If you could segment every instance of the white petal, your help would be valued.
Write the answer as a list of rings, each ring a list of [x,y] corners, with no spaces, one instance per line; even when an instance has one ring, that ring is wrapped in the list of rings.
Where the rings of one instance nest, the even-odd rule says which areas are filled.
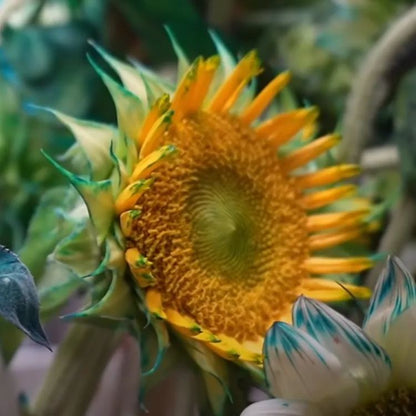
[[[410,273],[399,259],[389,257],[386,266],[381,275],[378,281],[371,300],[364,325],[364,331],[384,347],[385,345],[385,338],[391,324],[394,320],[407,309],[416,304],[416,285],[413,278]]]
[[[252,404],[244,410],[240,416],[321,416],[322,414],[313,406],[309,404],[301,402],[283,400],[281,399],[271,399]]]
[[[264,366],[266,377],[270,391],[274,396],[292,400],[300,400],[316,404],[330,414],[344,414],[357,403],[358,395],[358,386],[347,370],[333,353],[327,350],[308,334],[282,322],[277,322],[269,330],[266,336],[264,347],[265,361]]]
[[[294,326],[307,332],[328,350],[335,354],[359,384],[361,400],[370,400],[378,396],[388,385],[391,373],[391,365],[389,357],[381,347],[372,341],[361,328],[328,306],[318,301],[303,297],[300,297],[296,302],[293,309],[293,318]]]
[[[385,347],[392,361],[393,377],[393,382],[398,386],[407,386],[416,389],[416,305],[403,312],[398,318],[393,321],[385,338],[386,343]]]

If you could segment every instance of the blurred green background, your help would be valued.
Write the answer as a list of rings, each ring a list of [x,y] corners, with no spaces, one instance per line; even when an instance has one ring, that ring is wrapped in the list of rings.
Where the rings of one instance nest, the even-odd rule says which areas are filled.
[[[62,154],[72,141],[70,133],[59,123],[36,106],[52,107],[77,117],[114,122],[114,109],[108,93],[86,59],[86,53],[95,54],[87,40],[93,39],[117,56],[137,60],[169,77],[174,77],[175,56],[163,25],[169,25],[188,56],[194,59],[198,54],[209,55],[215,51],[207,29],[214,29],[237,56],[252,48],[257,48],[266,68],[260,79],[260,84],[267,82],[276,72],[289,68],[294,76],[292,90],[299,103],[310,102],[321,106],[321,130],[333,130],[341,120],[347,95],[362,59],[387,27],[414,2],[407,0],[290,0],[264,0],[60,0],[4,1],[0,3],[1,42],[0,48],[0,243],[18,251],[23,242],[27,226],[42,193],[49,187],[64,182],[40,153],[41,148],[53,155]],[[378,121],[375,145],[391,142],[396,134],[395,119],[406,120],[407,100],[415,93],[416,83],[411,80],[399,95],[401,105],[387,107]],[[371,184],[372,193],[377,194],[384,186]]]

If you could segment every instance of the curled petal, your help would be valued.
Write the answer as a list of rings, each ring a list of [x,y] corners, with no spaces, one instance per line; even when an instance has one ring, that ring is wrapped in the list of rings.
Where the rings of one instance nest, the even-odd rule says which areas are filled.
[[[264,365],[265,372],[270,391],[274,396],[292,400],[301,400],[315,404],[330,414],[341,415],[356,404],[358,396],[358,386],[338,358],[322,346],[308,334],[283,322],[277,322],[269,330],[266,336],[264,347],[265,360]]]
[[[406,310],[410,307],[416,304],[416,285],[413,278],[402,262],[397,257],[389,257],[386,265],[378,281],[371,299],[364,325],[364,330],[379,343],[383,346],[385,345],[385,339],[390,327],[391,323]]]
[[[270,399],[254,403],[245,409],[241,415],[242,416],[321,416],[322,414],[313,405],[297,401],[291,401],[280,399]]]
[[[360,387],[360,395],[363,400],[371,400],[384,391],[388,384],[391,370],[390,359],[382,348],[370,339],[361,328],[340,314],[323,303],[304,297],[300,297],[295,304],[293,310],[293,318],[294,326],[305,331],[339,359],[358,383]]]

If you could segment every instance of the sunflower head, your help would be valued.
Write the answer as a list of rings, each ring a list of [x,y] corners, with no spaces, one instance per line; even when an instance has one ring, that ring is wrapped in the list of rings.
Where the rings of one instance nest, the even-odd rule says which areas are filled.
[[[125,278],[134,282],[136,302],[156,329],[162,350],[168,345],[165,323],[179,338],[205,371],[222,380],[219,370],[211,365],[217,355],[253,368],[262,364],[262,344],[267,329],[276,320],[290,321],[290,307],[301,293],[322,301],[338,301],[348,299],[351,293],[358,297],[368,297],[368,289],[346,284],[341,287],[334,281],[321,278],[325,274],[356,273],[372,266],[372,260],[366,257],[336,258],[326,256],[328,249],[361,237],[369,210],[367,203],[351,205],[348,210],[331,209],[332,204],[355,193],[354,185],[339,182],[359,173],[356,165],[323,165],[315,161],[339,142],[339,135],[331,134],[312,140],[309,136],[318,114],[316,107],[304,108],[272,114],[268,106],[291,79],[288,73],[279,74],[256,95],[252,82],[262,69],[255,51],[250,52],[237,63],[214,35],[218,55],[189,63],[176,43],[182,73],[176,86],[170,85],[139,65],[133,67],[117,60],[96,46],[98,51],[120,76],[123,86],[111,78],[92,62],[114,97],[119,128],[77,120],[56,112],[57,116],[70,127],[77,139],[77,145],[68,152],[67,158],[86,159],[89,174],[77,176],[54,163],[70,180],[83,198],[94,228],[95,244],[106,253],[96,269],[90,271],[90,277],[110,272],[111,278],[101,300],[82,314],[109,314],[113,305],[125,305],[123,294],[132,296]],[[289,142],[302,133],[308,137],[298,146],[288,146]],[[131,273],[126,274],[126,263]]]

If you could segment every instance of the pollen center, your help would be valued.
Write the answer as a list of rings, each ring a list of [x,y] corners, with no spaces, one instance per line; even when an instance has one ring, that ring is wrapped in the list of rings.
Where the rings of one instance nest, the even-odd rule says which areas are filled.
[[[384,395],[377,401],[369,404],[353,411],[351,416],[409,416],[416,415],[416,390],[405,388],[401,388],[389,392]]]
[[[190,191],[189,210],[192,215],[192,227],[195,252],[202,265],[214,273],[222,273],[226,276],[238,278],[243,273],[251,267],[255,258],[256,242],[255,200],[253,195],[242,188],[241,180],[230,171],[224,169],[220,171],[210,171],[202,172],[195,184],[195,188]]]
[[[300,194],[293,179],[287,177],[281,170],[275,149],[232,116],[200,112],[173,124],[165,135],[164,144],[173,144],[178,150],[176,157],[169,163],[164,164],[154,171],[155,182],[140,198],[137,204],[141,214],[132,220],[132,231],[127,239],[127,247],[134,247],[152,263],[151,272],[155,280],[154,287],[161,295],[163,308],[172,309],[195,320],[198,324],[216,334],[225,334],[240,341],[255,340],[264,335],[269,325],[281,316],[297,296],[299,283],[308,275],[300,266],[309,255],[306,214],[299,204]]]

